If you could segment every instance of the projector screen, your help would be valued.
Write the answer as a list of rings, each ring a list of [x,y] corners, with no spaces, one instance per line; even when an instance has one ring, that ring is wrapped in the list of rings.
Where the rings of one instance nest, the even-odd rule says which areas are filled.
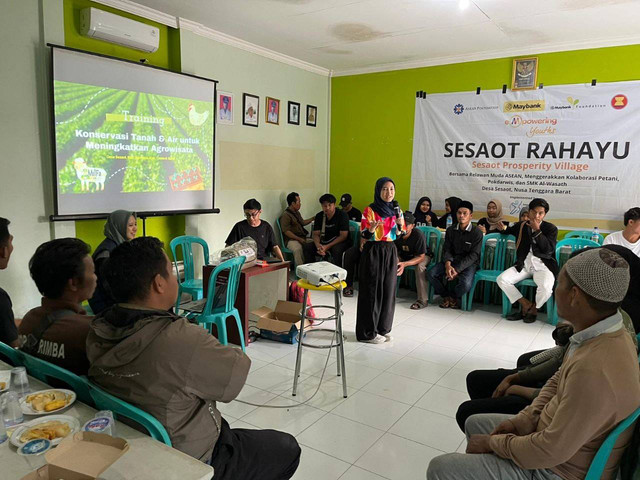
[[[56,204],[54,220],[102,216],[116,209],[124,209],[148,215],[184,213],[210,213],[214,211],[214,161],[215,81],[59,47],[53,47],[53,114],[55,122],[55,152]]]

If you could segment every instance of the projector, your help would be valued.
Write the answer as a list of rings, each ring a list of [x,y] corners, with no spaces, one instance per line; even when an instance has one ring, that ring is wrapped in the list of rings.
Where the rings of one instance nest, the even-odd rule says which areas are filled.
[[[296,273],[298,277],[304,279],[309,283],[316,286],[320,286],[329,284],[333,284],[346,278],[347,272],[342,268],[338,267],[331,263],[324,261],[323,262],[311,263],[297,266]]]

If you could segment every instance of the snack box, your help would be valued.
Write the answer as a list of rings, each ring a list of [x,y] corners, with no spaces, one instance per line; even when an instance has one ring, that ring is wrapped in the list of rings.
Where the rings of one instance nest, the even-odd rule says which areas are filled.
[[[24,476],[21,480],[95,480],[103,472],[120,458],[129,448],[127,441],[120,438],[115,438],[108,435],[90,432],[79,432],[66,438],[54,449],[47,451],[45,455],[46,465]]]
[[[257,327],[261,330],[261,336],[268,339],[285,343],[294,344],[297,342],[298,331],[300,330],[301,322],[300,310],[303,308],[301,303],[279,300],[276,305],[275,310],[265,306],[251,312],[258,317]],[[309,324],[308,319],[305,319],[305,329]]]

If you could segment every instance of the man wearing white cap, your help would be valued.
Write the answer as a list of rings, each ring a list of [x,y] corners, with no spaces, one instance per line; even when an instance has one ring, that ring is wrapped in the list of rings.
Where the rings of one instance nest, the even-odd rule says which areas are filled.
[[[621,315],[617,310],[627,292],[630,276],[628,263],[615,252],[601,248],[586,251],[568,260],[560,274],[555,293],[559,316],[573,324],[574,332],[561,367],[545,385],[533,403],[515,416],[492,414],[473,415],[466,420],[465,429],[468,441],[466,454],[448,454],[432,459],[427,472],[427,480],[486,480],[495,478],[553,480],[584,479],[597,451],[612,430],[640,406],[640,383],[637,354],[632,341],[624,327]],[[618,437],[601,478],[606,480],[614,478],[625,448],[630,444],[634,429],[630,427]]]

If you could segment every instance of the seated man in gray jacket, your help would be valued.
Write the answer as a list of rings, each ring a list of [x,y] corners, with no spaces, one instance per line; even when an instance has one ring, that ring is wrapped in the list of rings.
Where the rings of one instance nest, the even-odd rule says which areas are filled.
[[[165,426],[175,448],[214,467],[214,480],[248,479],[275,480],[291,478],[297,469],[301,451],[292,435],[272,430],[231,429],[216,407],[216,401],[230,402],[240,393],[248,374],[251,361],[240,349],[222,345],[204,329],[169,311],[176,301],[178,287],[171,263],[163,250],[163,243],[152,237],[142,237],[122,244],[113,251],[104,268],[105,277],[117,304],[103,312],[92,321],[87,340],[87,356],[90,363],[89,378],[109,392],[151,414]]]

